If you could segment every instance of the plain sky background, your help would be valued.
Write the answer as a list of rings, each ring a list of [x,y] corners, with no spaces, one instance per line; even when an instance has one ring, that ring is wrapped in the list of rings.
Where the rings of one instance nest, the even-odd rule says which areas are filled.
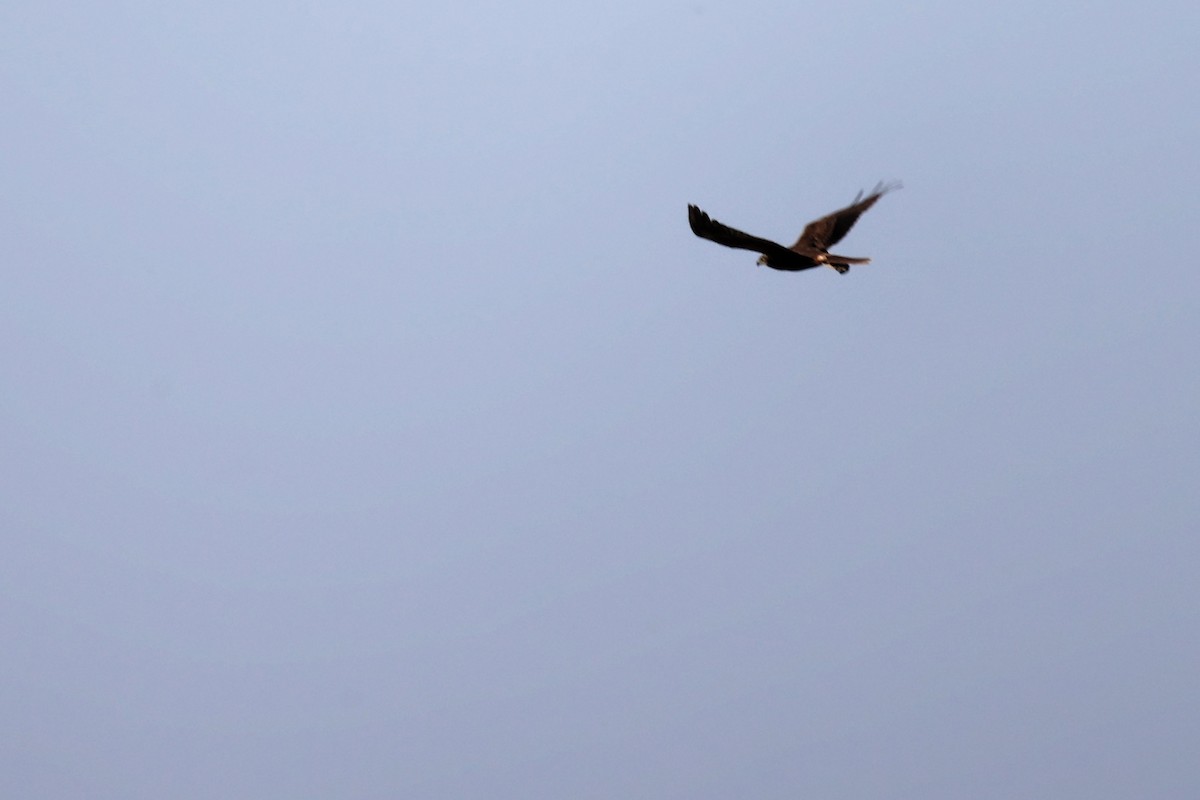
[[[774,2],[438,3],[10,2],[0,5],[0,486],[0,795],[10,798],[1194,798],[1200,795],[1200,263],[1200,4],[1180,2]],[[784,240],[882,178],[906,182],[863,217],[838,250],[875,260],[850,272],[778,273],[690,234],[687,203],[750,232]]]

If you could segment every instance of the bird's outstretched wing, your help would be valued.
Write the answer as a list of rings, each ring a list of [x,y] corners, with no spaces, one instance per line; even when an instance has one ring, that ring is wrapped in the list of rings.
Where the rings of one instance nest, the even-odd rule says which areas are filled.
[[[869,196],[863,198],[861,190],[852,204],[808,224],[791,249],[796,250],[813,250],[824,251],[841,240],[850,230],[861,215],[873,205],[880,197],[888,192],[902,187],[899,183],[887,184],[879,183]]]
[[[742,232],[718,222],[694,205],[688,205],[689,222],[692,230],[698,236],[728,247],[749,250],[766,254],[786,250],[777,243]]]

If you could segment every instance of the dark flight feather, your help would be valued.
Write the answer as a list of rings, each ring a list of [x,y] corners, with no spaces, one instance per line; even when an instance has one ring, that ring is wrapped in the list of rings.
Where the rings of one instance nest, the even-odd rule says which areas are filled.
[[[900,188],[899,184],[886,185],[881,183],[863,200],[861,191],[852,204],[808,224],[791,249],[814,249],[823,251],[839,242],[850,230],[861,215],[875,204],[879,198],[891,190]]]
[[[786,248],[772,241],[756,237],[718,222],[694,205],[689,205],[689,222],[692,230],[698,236],[728,247],[763,253],[786,252]]]

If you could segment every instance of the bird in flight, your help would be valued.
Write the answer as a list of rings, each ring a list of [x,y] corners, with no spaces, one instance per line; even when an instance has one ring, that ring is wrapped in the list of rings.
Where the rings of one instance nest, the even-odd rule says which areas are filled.
[[[869,258],[843,256],[829,253],[828,248],[836,244],[848,233],[859,217],[887,192],[900,188],[900,183],[886,184],[880,183],[865,199],[861,190],[851,205],[809,223],[794,244],[789,248],[769,240],[753,236],[720,223],[694,205],[688,205],[689,221],[692,231],[698,236],[728,247],[754,251],[762,254],[756,263],[783,271],[798,271],[820,266],[828,266],[843,274],[849,271],[850,265],[870,263]]]

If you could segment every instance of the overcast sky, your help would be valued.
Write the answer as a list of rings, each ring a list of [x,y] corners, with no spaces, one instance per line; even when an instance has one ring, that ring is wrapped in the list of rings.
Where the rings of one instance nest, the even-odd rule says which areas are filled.
[[[43,2],[9,0],[0,7],[0,651],[0,796],[16,798],[1192,798],[1200,796],[1200,263],[1200,7],[1194,2],[660,2]],[[838,251],[874,260],[850,271],[774,272],[689,232],[685,205],[694,202],[723,222],[782,242],[882,179],[906,183],[864,215]]]

